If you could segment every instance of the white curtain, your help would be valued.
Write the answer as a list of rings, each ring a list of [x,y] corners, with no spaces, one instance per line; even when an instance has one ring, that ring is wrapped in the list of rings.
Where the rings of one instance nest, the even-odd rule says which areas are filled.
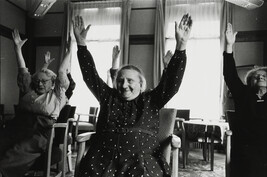
[[[163,4],[162,0],[156,0],[156,5],[155,24],[155,32],[154,47],[153,74],[153,83],[154,87],[158,85],[159,80],[160,80],[163,68],[163,61],[162,61],[164,56],[165,38],[164,23]]]
[[[179,109],[190,109],[190,117],[199,117],[208,120],[215,120],[221,118],[221,109],[220,94],[221,86],[220,82],[221,74],[221,56],[222,54],[220,50],[220,21],[222,10],[222,1],[218,0],[166,0],[165,7],[165,17],[166,39],[165,50],[175,50],[175,41],[174,32],[175,20],[179,24],[183,14],[189,13],[192,17],[193,21],[193,25],[191,33],[191,37],[187,45],[187,63],[183,80],[179,91],[167,105],[167,107],[173,107]]]
[[[84,18],[85,25],[92,24],[87,35],[87,40],[86,42],[88,50],[90,51],[93,57],[99,74],[101,78],[105,81],[107,80],[107,72],[110,68],[112,63],[112,52],[113,46],[120,44],[121,26],[122,0],[115,0],[111,1],[101,1],[87,2],[71,3],[72,13],[72,20],[76,15],[80,15]],[[81,113],[88,113],[90,106],[99,106],[98,102],[92,94],[84,82],[82,76],[78,62],[77,55],[77,45],[73,33],[72,34],[72,38],[73,42],[72,49],[72,69],[71,73],[75,82],[76,82],[76,87],[73,95],[70,100],[70,104],[77,106],[76,112]]]

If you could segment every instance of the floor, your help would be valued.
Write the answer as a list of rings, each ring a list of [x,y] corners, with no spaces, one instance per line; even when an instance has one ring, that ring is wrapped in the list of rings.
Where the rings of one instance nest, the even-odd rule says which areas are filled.
[[[186,168],[184,169],[182,168],[182,164],[180,161],[179,166],[179,177],[225,177],[225,154],[222,152],[215,151],[214,158],[214,170],[212,171],[210,171],[210,162],[205,161],[203,160],[202,151],[201,149],[194,149],[190,151],[188,159],[188,164]]]

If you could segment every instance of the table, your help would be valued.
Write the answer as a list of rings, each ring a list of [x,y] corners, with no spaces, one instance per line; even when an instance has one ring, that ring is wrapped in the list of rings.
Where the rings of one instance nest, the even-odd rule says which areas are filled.
[[[218,121],[209,121],[193,120],[184,121],[184,122],[186,134],[186,138],[187,138],[190,140],[195,141],[199,138],[202,137],[209,136],[213,135],[215,140],[220,141],[222,144],[224,141],[225,131],[229,129],[229,125],[228,122]]]
[[[213,121],[187,120],[189,121],[184,121],[184,125],[186,137],[187,141],[192,141],[205,143],[203,145],[203,154],[204,160],[207,160],[207,151],[208,143],[210,144],[211,168],[212,172],[213,171],[214,161],[214,142],[223,144],[224,143],[225,133],[229,128],[229,124],[225,122],[219,121]]]

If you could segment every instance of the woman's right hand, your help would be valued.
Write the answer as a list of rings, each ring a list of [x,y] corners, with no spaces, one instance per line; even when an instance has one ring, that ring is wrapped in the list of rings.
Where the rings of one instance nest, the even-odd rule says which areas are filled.
[[[73,27],[74,35],[76,39],[78,45],[81,45],[86,46],[85,39],[86,41],[87,32],[88,32],[91,25],[88,25],[85,29],[83,18],[80,16],[76,16],[74,21],[73,22]]]
[[[21,49],[24,44],[27,40],[27,38],[23,40],[22,41],[18,30],[16,29],[14,29],[12,33],[13,41],[16,47]]]
[[[182,18],[178,26],[177,22],[175,22],[175,30],[176,48],[178,50],[184,50],[186,49],[186,45],[188,40],[190,36],[191,31],[193,22],[191,16],[188,14],[184,14]]]

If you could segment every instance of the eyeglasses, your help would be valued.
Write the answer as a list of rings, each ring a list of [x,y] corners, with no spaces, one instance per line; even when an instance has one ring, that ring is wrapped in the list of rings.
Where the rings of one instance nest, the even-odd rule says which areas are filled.
[[[44,86],[48,81],[52,80],[50,79],[46,80],[36,80],[32,81],[36,84],[39,84],[41,82]]]
[[[264,74],[257,74],[253,75],[254,80],[255,79],[259,79],[257,78],[263,77],[265,79],[267,76]]]

